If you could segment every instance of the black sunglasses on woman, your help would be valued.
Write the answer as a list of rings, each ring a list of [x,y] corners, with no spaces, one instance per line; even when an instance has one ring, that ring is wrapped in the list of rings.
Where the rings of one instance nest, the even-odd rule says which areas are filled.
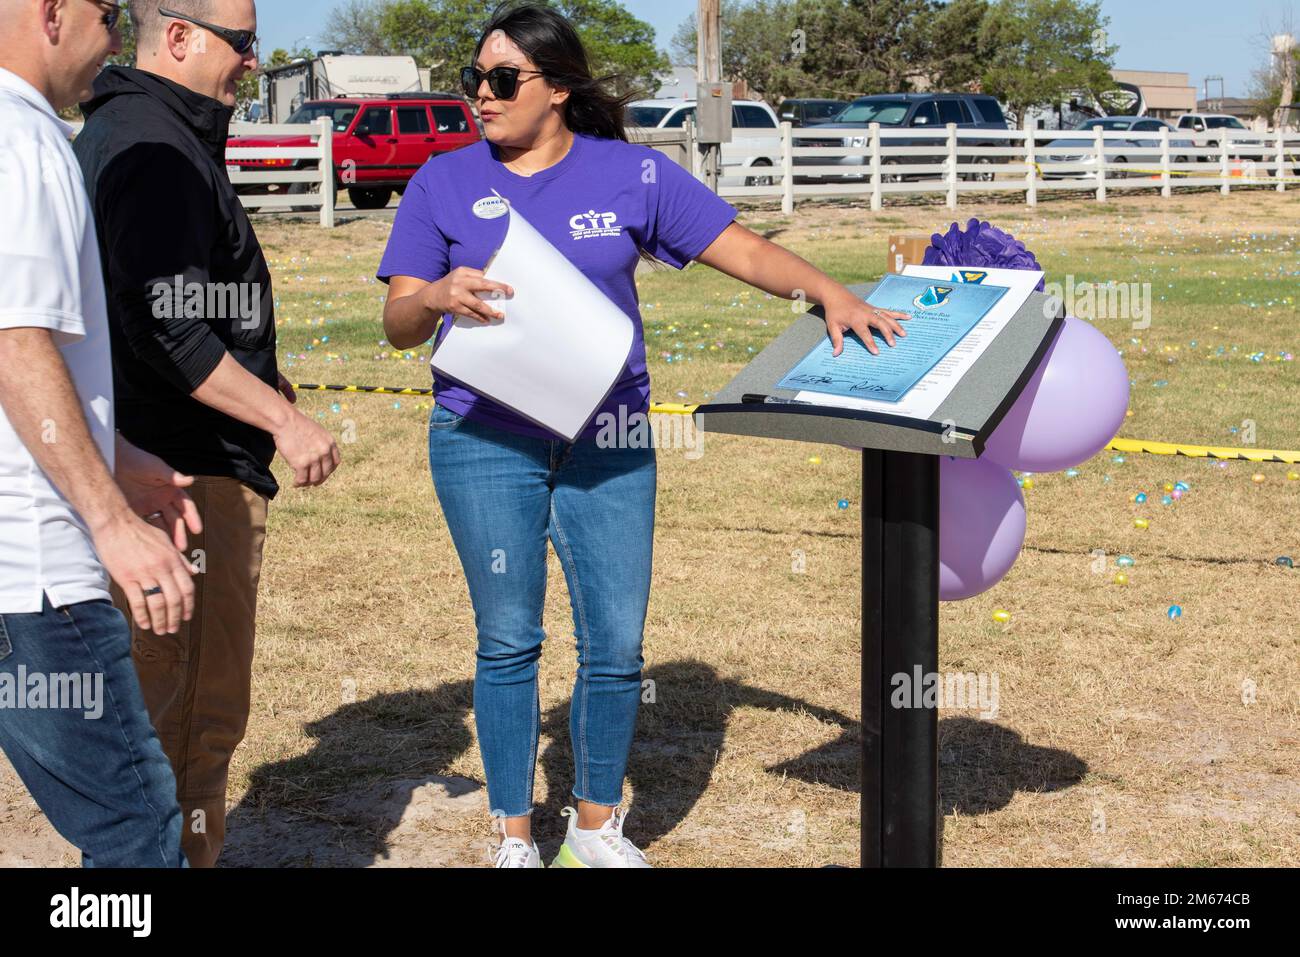
[[[241,56],[246,54],[253,48],[257,41],[257,36],[254,31],[244,30],[236,30],[219,26],[184,14],[160,7],[158,12],[161,16],[187,22],[203,28],[219,37],[230,45]]]
[[[516,94],[521,72],[542,76],[541,71],[523,70],[515,66],[498,66],[486,71],[481,71],[472,65],[461,69],[461,85],[467,97],[473,99],[477,97],[479,88],[484,78],[488,81],[489,89],[498,99],[510,99]]]

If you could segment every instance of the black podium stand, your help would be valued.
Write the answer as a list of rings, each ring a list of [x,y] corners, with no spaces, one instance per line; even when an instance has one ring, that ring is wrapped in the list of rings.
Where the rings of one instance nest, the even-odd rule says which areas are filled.
[[[766,348],[709,403],[695,410],[696,423],[706,431],[862,447],[861,660],[862,689],[861,865],[865,867],[938,866],[940,855],[937,708],[891,708],[891,676],[938,673],[939,455],[974,459],[1037,368],[1064,319],[1060,310],[1046,295],[1034,293],[979,357],[929,421],[828,406],[744,403],[745,394],[793,398],[795,393],[775,385],[827,332],[820,307],[800,317]],[[864,300],[875,287],[874,283],[848,287]]]

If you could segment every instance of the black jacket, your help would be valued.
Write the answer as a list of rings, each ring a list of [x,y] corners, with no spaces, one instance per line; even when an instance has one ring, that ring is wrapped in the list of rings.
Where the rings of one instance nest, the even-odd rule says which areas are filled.
[[[95,81],[93,99],[81,106],[87,121],[74,143],[96,222],[107,290],[118,430],[130,441],[188,474],[234,477],[265,496],[279,491],[269,467],[276,450],[271,435],[206,406],[191,396],[226,354],[271,388],[277,387],[276,342],[271,275],[254,231],[224,168],[224,152],[232,111],[223,104],[146,71],[110,66]]]

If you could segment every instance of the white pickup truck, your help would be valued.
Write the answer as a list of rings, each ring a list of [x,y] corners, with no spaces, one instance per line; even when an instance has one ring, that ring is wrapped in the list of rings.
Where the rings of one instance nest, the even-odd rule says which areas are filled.
[[[1197,145],[1219,149],[1223,138],[1213,136],[1214,132],[1220,130],[1232,131],[1228,134],[1231,144],[1258,148],[1267,145],[1267,139],[1263,134],[1248,135],[1251,131],[1236,117],[1225,114],[1199,113],[1189,113],[1179,116],[1176,126],[1179,131],[1200,134],[1212,134],[1204,139],[1198,137]],[[1199,157],[1203,160],[1210,161],[1210,157]]]
[[[742,155],[738,160],[730,149],[726,151],[719,186],[754,185],[770,185],[774,180],[761,172],[763,168],[769,169],[780,162],[780,139],[778,118],[766,102],[739,100],[732,104],[732,137],[730,146],[741,148]],[[668,99],[636,100],[626,107],[625,125],[629,127],[664,129],[682,128],[688,117],[695,117],[696,103],[694,98]]]

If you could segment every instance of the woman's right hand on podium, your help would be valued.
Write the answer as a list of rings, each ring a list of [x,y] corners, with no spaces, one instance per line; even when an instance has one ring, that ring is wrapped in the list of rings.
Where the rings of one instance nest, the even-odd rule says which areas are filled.
[[[484,324],[505,318],[503,314],[492,308],[487,300],[513,297],[513,289],[507,284],[485,278],[482,270],[469,267],[458,267],[439,280],[431,283],[422,292],[422,303],[437,315],[448,313],[469,318]]]

